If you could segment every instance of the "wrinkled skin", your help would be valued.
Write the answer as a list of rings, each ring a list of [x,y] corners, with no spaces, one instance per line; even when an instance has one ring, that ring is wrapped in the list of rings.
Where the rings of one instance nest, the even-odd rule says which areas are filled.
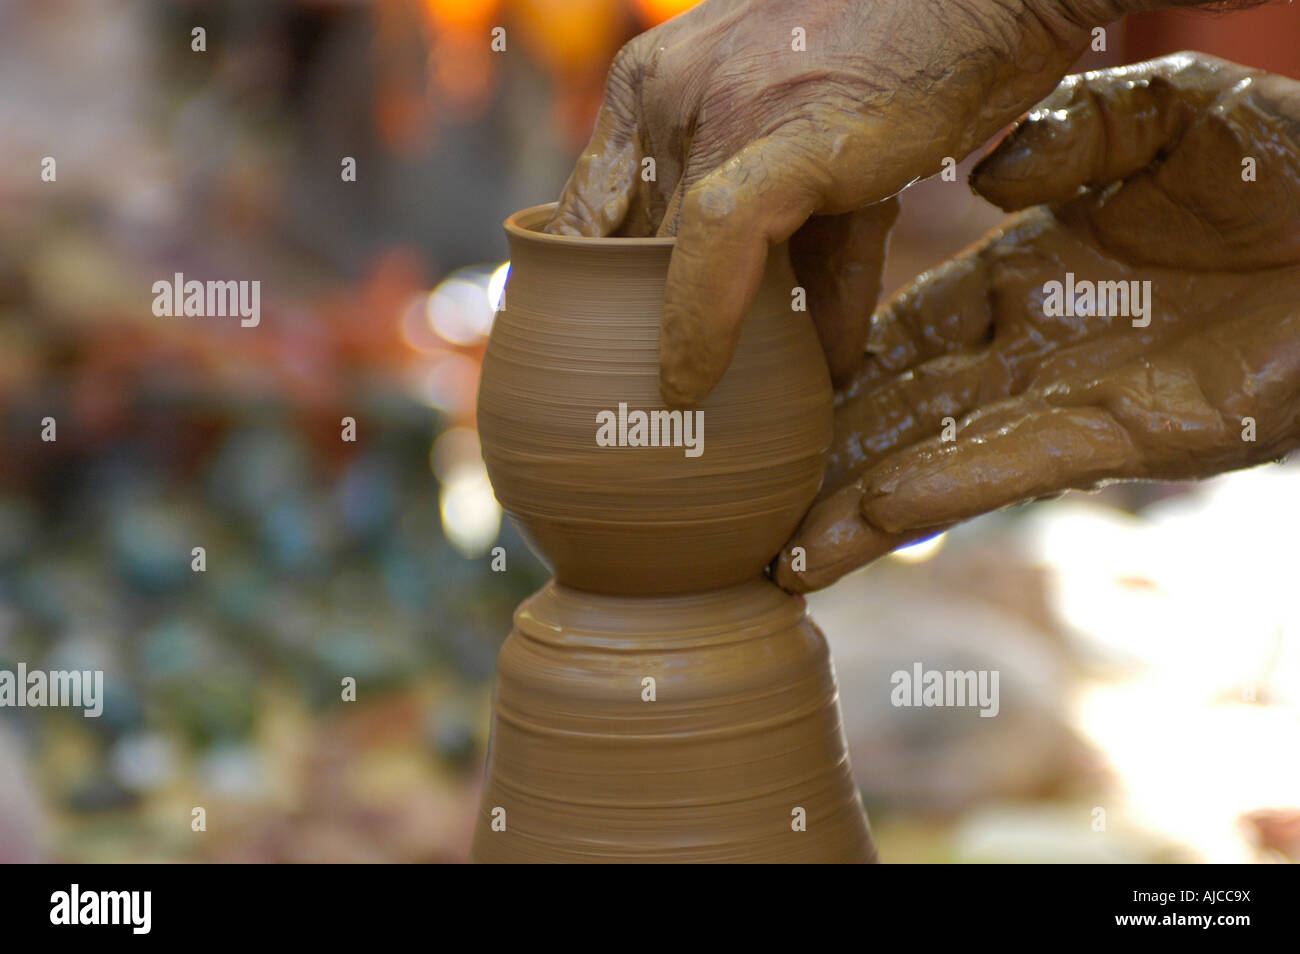
[[[962,255],[919,279],[873,317],[867,352],[837,400],[833,458],[820,497],[774,566],[776,581],[796,593],[821,587],[890,550],[982,513],[1027,500],[1122,479],[1202,477],[1279,458],[1300,445],[1300,83],[1197,54],[1181,54],[1132,67],[1070,77],[976,168],[972,186],[1006,210],[1024,210]],[[1044,317],[1043,286],[1071,272],[1080,280],[1151,280],[1151,325],[1139,329],[1127,317]],[[1243,157],[1257,159],[1257,182],[1242,181]],[[956,440],[942,440],[944,416],[956,419]],[[792,569],[794,547],[805,548],[806,570]],[[1255,441],[1243,440],[1244,418],[1255,419]]]
[[[1158,0],[709,0],[627,43],[613,64],[595,132],[566,186],[548,231],[584,235],[676,234],[661,332],[661,390],[667,403],[686,406],[704,397],[726,371],[771,245],[790,239],[792,257],[837,385],[852,377],[866,340],[869,311],[877,296],[888,231],[897,213],[896,194],[911,181],[937,172],[946,156],[960,159],[1051,92],[1091,38],[1090,30],[1129,11],[1172,5]],[[655,181],[642,181],[642,158],[655,159]],[[804,30],[806,50],[792,50],[795,28]]]

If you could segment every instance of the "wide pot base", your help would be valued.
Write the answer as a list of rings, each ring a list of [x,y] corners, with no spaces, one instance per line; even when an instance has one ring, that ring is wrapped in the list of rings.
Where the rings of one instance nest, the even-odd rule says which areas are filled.
[[[518,607],[513,631],[501,650],[485,785],[472,848],[472,859],[481,862],[868,862],[877,860],[867,821],[849,764],[827,644],[802,603],[763,579],[688,596],[625,598],[579,592],[551,583]]]

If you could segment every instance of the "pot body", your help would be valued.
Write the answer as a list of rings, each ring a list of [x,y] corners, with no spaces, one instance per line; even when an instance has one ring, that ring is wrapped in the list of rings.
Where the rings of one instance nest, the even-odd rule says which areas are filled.
[[[487,771],[471,852],[474,862],[868,863],[877,860],[874,845],[850,765],[827,642],[807,616],[804,603],[763,579],[685,597],[599,597],[550,584],[520,606],[499,661]]]
[[[527,862],[634,861],[874,861],[875,849],[849,764],[828,648],[800,600],[763,578],[763,569],[791,533],[818,491],[832,430],[830,380],[810,317],[790,308],[795,280],[784,248],[774,250],[729,371],[704,402],[673,419],[658,390],[659,328],[671,239],[584,239],[542,234],[552,207],[536,207],[507,220],[512,270],[483,363],[477,416],[481,445],[497,498],[557,579],[521,605],[499,658],[486,776],[471,854],[475,861]],[[668,426],[636,437],[637,413]]]
[[[478,406],[478,427],[487,469],[502,506],[561,584],[592,592],[632,595],[697,592],[756,578],[792,532],[819,488],[832,433],[830,380],[810,316],[791,307],[795,279],[784,247],[773,250],[758,296],[742,328],[734,360],[720,384],[697,408],[668,409],[658,390],[659,327],[672,239],[592,239],[540,233],[552,206],[518,212],[507,221],[512,264],[503,307],[497,314],[483,363]]]

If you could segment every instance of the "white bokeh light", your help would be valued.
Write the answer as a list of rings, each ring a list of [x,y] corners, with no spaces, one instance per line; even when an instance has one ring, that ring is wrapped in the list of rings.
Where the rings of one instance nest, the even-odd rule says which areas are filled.
[[[500,532],[502,512],[495,498],[482,457],[477,435],[471,428],[457,427],[446,431],[436,440],[431,453],[432,466],[440,482],[440,513],[443,530],[449,542],[467,558],[477,558],[486,554]]]
[[[485,267],[468,267],[455,271],[436,286],[428,296],[426,311],[430,326],[447,342],[465,346],[477,344],[487,336],[491,329],[494,313],[491,285],[497,270]]]

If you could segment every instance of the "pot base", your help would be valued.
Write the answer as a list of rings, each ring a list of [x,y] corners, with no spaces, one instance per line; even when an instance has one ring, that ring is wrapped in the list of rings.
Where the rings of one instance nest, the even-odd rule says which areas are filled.
[[[851,772],[840,717],[837,690],[826,640],[807,615],[804,602],[763,579],[705,593],[661,598],[623,598],[585,593],[551,583],[521,605],[500,656],[485,784],[470,857],[476,862],[873,862],[876,855],[863,806]]]

